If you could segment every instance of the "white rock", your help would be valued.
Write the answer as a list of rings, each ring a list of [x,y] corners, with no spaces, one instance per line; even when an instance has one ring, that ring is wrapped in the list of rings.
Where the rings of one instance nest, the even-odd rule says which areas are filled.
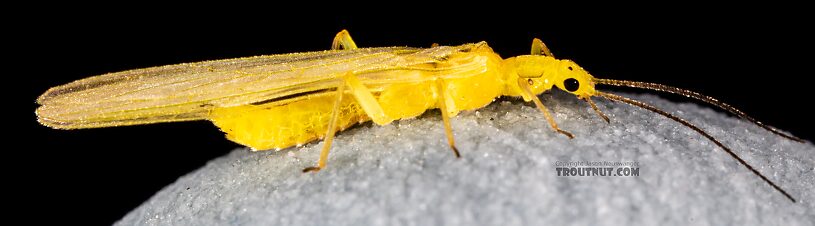
[[[684,117],[707,131],[800,201],[792,203],[712,143],[690,129],[659,115],[620,103],[596,100],[613,121],[608,125],[595,114],[588,105],[565,93],[543,94],[543,101],[553,111],[561,128],[577,135],[573,140],[552,131],[541,114],[531,104],[500,100],[474,113],[463,113],[452,120],[458,147],[464,158],[456,159],[447,145],[439,112],[432,111],[414,120],[398,121],[388,126],[365,124],[340,133],[335,140],[327,169],[315,174],[302,174],[302,169],[316,163],[322,143],[316,142],[278,152],[251,152],[246,149],[238,149],[169,185],[119,221],[116,225],[542,225],[815,225],[815,146],[786,140],[738,118],[692,104],[675,104],[651,95],[628,95]],[[639,163],[639,177],[563,177],[557,175],[555,163],[574,161],[635,161]]]

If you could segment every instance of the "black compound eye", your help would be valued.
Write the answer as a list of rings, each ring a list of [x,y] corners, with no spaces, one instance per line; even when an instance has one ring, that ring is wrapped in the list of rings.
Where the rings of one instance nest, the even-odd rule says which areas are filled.
[[[579,83],[576,79],[572,78],[569,78],[564,81],[564,87],[567,91],[572,92],[577,91],[579,88]]]

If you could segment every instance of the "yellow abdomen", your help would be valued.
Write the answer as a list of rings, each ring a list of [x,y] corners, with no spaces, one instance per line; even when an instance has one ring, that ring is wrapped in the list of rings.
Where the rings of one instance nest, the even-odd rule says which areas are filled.
[[[249,105],[216,109],[211,112],[210,120],[223,131],[228,139],[256,150],[280,149],[303,144],[315,140],[324,136],[326,132],[336,98],[333,91],[309,95],[283,104],[276,102],[260,105]],[[356,123],[365,122],[369,119],[350,94],[346,94],[343,99],[338,117],[337,125],[341,130],[349,127]]]

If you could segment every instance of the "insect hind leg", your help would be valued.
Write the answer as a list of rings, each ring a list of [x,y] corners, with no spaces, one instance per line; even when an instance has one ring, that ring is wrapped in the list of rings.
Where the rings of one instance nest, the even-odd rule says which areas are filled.
[[[356,49],[358,48],[347,30],[343,29],[343,30],[337,33],[332,43],[332,50],[351,50]]]
[[[336,130],[337,130],[336,125],[343,95],[347,87],[367,116],[371,118],[376,123],[382,125],[390,123],[393,119],[387,116],[381,106],[373,95],[352,72],[347,72],[346,75],[341,77],[342,82],[337,89],[337,98],[332,112],[321,153],[317,166],[305,168],[302,172],[315,172],[325,168],[327,160]]]
[[[304,169],[303,172],[315,172],[326,167],[327,158],[330,151],[331,146],[333,142],[333,139],[337,130],[337,121],[345,89],[345,84],[338,86],[337,91],[337,96],[332,112],[327,131],[325,137],[323,145],[317,166],[309,167]]]

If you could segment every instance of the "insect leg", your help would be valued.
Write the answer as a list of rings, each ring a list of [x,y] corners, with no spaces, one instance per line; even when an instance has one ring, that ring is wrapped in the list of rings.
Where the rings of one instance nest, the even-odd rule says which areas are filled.
[[[346,85],[344,84],[337,87],[337,96],[331,115],[327,132],[326,133],[323,145],[317,166],[310,167],[303,169],[303,172],[315,172],[320,170],[326,167],[326,162],[328,157],[335,133],[337,129],[336,124],[342,100]]]
[[[339,112],[343,94],[345,91],[346,87],[350,89],[351,93],[368,116],[376,123],[382,125],[389,123],[394,120],[386,116],[380,105],[369,90],[353,75],[353,72],[349,72],[344,76],[342,78],[343,82],[337,89],[337,98],[334,106],[326,135],[317,166],[305,168],[303,172],[319,171],[321,169],[325,168],[327,160],[336,130],[336,123]]]
[[[349,87],[352,94],[366,114],[368,116],[377,124],[384,125],[389,123],[394,120],[387,116],[379,103],[375,98],[371,92],[361,82],[352,72],[348,72],[343,78],[345,84]]]
[[[350,50],[357,49],[357,47],[355,43],[347,30],[344,29],[338,33],[337,34],[334,39],[332,43],[332,50]]]
[[[553,117],[549,112],[547,108],[543,105],[539,98],[530,90],[527,80],[521,78],[518,79],[518,83],[525,95],[529,97],[535,104],[539,110],[543,113],[548,122],[554,130],[560,133],[565,135],[571,139],[574,138],[574,135],[566,131],[559,129]]]
[[[386,116],[380,105],[369,90],[366,88],[352,72],[348,72],[343,78],[345,84],[349,86],[353,95],[368,116],[377,124],[382,125],[389,123],[394,120]],[[337,34],[334,39],[332,45],[332,50],[337,50],[341,49],[348,50],[357,49],[357,47],[350,35],[348,31],[344,29]]]
[[[548,48],[540,39],[536,38],[534,38],[532,43],[531,54],[532,55],[542,55],[551,57],[555,57],[554,56]]]
[[[442,115],[443,121],[445,127],[445,131],[449,145],[452,150],[457,158],[460,158],[461,156],[457,148],[456,148],[450,120],[449,112],[447,110],[447,102],[444,97],[445,93],[443,80],[439,79],[440,80],[436,80],[436,87],[437,93],[443,95],[437,99],[439,99],[439,104]]]

